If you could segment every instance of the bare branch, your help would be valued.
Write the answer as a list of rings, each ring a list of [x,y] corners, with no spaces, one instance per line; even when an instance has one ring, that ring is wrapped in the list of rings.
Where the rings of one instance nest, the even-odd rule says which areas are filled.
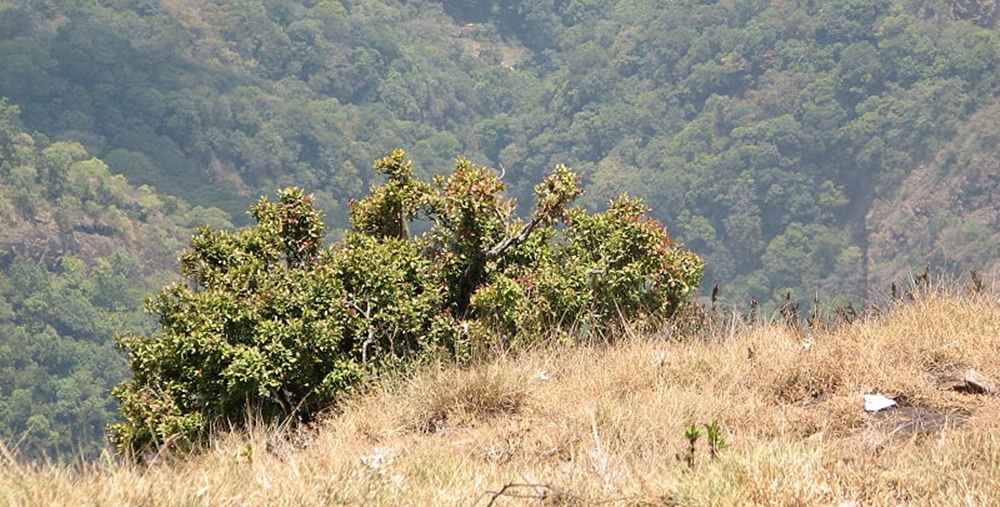
[[[528,225],[517,234],[506,238],[492,248],[482,252],[484,259],[491,259],[497,257],[511,247],[523,244],[534,230],[539,225],[547,218],[541,215],[536,215]]]

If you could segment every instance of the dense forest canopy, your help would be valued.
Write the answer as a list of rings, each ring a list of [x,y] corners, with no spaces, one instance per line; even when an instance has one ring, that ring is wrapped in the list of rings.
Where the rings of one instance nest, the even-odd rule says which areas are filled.
[[[49,339],[107,347],[120,324],[103,312],[127,312],[131,323],[150,280],[175,270],[175,255],[197,222],[247,224],[244,211],[257,196],[291,184],[314,191],[333,231],[347,227],[348,202],[378,180],[370,162],[399,147],[406,147],[422,176],[450,169],[459,153],[498,169],[523,205],[539,176],[561,161],[584,175],[582,204],[598,210],[622,190],[643,197],[673,234],[708,261],[705,286],[719,285],[727,302],[820,297],[830,302],[857,300],[930,263],[956,272],[972,269],[1000,275],[1000,187],[996,133],[1000,12],[992,1],[962,0],[158,0],[0,0],[0,97],[5,97],[0,132],[0,257],[2,265],[0,324],[23,330],[1,345],[22,354],[31,349],[16,343]],[[45,424],[25,422],[62,396],[54,383],[84,371],[39,355],[3,353],[0,368],[15,381],[0,384],[5,437],[50,443],[92,442],[96,431],[70,438],[71,425],[49,441],[35,434]],[[78,319],[86,331],[58,323],[55,295],[91,305]],[[133,290],[105,295],[100,270],[124,270]],[[49,428],[76,415],[45,415]],[[121,361],[116,368],[88,367],[110,377],[121,373]],[[27,269],[47,283],[25,282]]]
[[[118,412],[108,392],[127,372],[127,361],[112,343],[115,333],[150,331],[156,323],[141,312],[141,299],[171,279],[172,265],[191,230],[202,223],[214,223],[216,227],[232,227],[223,211],[192,207],[174,197],[159,195],[149,187],[131,187],[121,175],[113,175],[104,161],[90,156],[79,142],[50,142],[40,135],[30,135],[16,126],[17,108],[0,100],[0,320],[0,439],[34,456],[43,451],[69,458],[96,456],[105,445],[105,426]]]

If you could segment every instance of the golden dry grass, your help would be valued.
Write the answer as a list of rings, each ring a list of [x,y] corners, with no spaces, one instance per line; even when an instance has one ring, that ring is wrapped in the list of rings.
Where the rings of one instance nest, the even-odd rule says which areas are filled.
[[[313,433],[288,440],[267,429],[218,436],[208,452],[185,459],[166,456],[145,470],[108,461],[85,468],[35,465],[0,456],[0,505],[186,506],[485,505],[786,505],[793,506],[1000,505],[1000,395],[963,393],[945,388],[947,378],[971,369],[991,379],[1000,379],[1000,304],[996,297],[928,294],[877,317],[826,331],[808,332],[777,325],[740,327],[688,340],[632,339],[613,345],[533,351],[469,369],[442,368],[426,371],[392,388],[355,398]],[[718,420],[728,446],[713,460],[703,437],[697,444],[693,469],[681,459],[688,447],[684,429]],[[900,401],[899,408],[871,415],[862,409],[862,393],[882,393]]]

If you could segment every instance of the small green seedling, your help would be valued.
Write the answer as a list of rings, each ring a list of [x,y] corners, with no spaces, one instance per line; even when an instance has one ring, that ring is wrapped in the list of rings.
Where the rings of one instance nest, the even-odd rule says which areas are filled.
[[[697,425],[693,424],[685,428],[684,436],[689,442],[688,450],[684,457],[684,459],[689,468],[693,468],[695,461],[696,443],[701,434],[701,430]]]
[[[711,458],[718,459],[718,453],[727,446],[727,444],[721,434],[722,431],[721,426],[718,421],[713,419],[713,420],[705,425]]]

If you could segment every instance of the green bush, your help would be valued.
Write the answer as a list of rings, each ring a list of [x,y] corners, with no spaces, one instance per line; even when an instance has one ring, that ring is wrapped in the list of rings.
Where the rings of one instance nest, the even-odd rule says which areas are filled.
[[[557,329],[564,337],[581,328],[606,330],[621,323],[657,323],[672,316],[699,284],[704,262],[695,254],[682,250],[636,198],[620,197],[605,212],[593,214],[568,206],[580,192],[575,174],[560,165],[535,189],[537,204],[528,220],[514,219],[515,202],[503,197],[504,183],[490,170],[460,159],[452,174],[429,183],[416,179],[403,151],[398,150],[375,165],[389,179],[351,207],[352,231],[339,243],[323,248],[323,215],[313,208],[313,198],[294,188],[280,191],[277,203],[262,197],[249,213],[258,224],[231,233],[202,228],[181,257],[182,282],[169,286],[148,302],[148,310],[158,316],[162,331],[155,336],[123,335],[118,344],[129,352],[133,377],[115,388],[125,421],[111,427],[111,437],[119,451],[134,456],[167,444],[186,449],[199,443],[214,425],[243,426],[249,416],[273,420],[309,420],[364,380],[388,370],[429,358],[467,361],[478,350],[544,336]],[[426,232],[410,235],[410,224],[420,219]]]

